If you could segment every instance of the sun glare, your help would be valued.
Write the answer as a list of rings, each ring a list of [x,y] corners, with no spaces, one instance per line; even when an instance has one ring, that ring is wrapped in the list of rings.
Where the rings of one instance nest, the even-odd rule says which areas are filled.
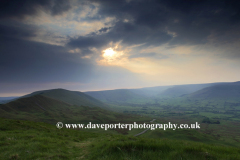
[[[106,57],[113,57],[114,56],[116,52],[112,50],[114,49],[111,48],[109,48],[103,51],[104,52],[103,56]]]
[[[124,54],[123,51],[116,50],[117,47],[113,47],[115,48],[108,48],[104,50],[102,50],[102,55],[103,59],[99,61],[102,64],[108,65],[117,64],[115,63],[119,62],[123,55]]]

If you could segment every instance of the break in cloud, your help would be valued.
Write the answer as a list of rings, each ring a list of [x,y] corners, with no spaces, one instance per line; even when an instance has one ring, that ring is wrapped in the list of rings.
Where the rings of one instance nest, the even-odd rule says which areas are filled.
[[[0,7],[0,72],[1,76],[0,87],[0,95],[3,96],[24,94],[36,90],[54,88],[63,88],[75,90],[94,90],[120,88],[130,88],[172,84],[201,83],[225,81],[238,81],[240,77],[239,73],[240,65],[240,54],[239,50],[240,42],[240,2],[236,0],[221,0],[217,1],[207,0],[170,0],[166,1],[152,0],[36,0],[2,0]]]

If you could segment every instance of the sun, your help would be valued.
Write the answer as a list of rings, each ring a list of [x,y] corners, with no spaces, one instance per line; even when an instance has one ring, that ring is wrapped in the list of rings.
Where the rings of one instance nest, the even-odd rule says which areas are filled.
[[[102,55],[101,55],[103,59],[102,58],[101,62],[106,64],[110,64],[114,63],[119,62],[119,61],[122,57],[124,55],[123,51],[116,50],[117,47],[113,47],[115,48],[108,48],[104,50],[102,50]]]
[[[116,53],[112,48],[109,48],[103,51],[104,52],[103,56],[105,57],[109,57],[109,58],[114,56]]]

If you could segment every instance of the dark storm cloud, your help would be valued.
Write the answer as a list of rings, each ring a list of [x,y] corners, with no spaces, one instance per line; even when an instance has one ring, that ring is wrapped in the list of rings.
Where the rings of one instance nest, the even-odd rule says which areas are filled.
[[[173,45],[178,44],[204,44],[208,42],[208,38],[213,32],[220,37],[226,35],[224,34],[231,30],[237,30],[235,26],[239,26],[240,2],[236,0],[227,1],[217,1],[197,0],[193,1],[189,0],[170,0],[166,1],[152,0],[145,1],[141,0],[134,0],[130,1],[120,0],[113,1],[109,0],[91,0],[100,4],[99,15],[106,16],[115,17],[118,21],[111,30],[107,33],[106,37],[112,38],[114,40],[123,40],[123,42],[135,44],[143,42],[150,42],[149,45],[159,44],[169,42]],[[130,22],[123,23],[127,18]],[[174,37],[170,33],[177,34]]]
[[[10,23],[5,23],[1,24],[0,22],[0,38],[3,40],[10,38],[19,39],[34,37],[36,36],[37,28],[37,26],[31,25],[25,25],[21,23],[15,23],[14,25]]]
[[[240,1],[238,0],[227,0],[225,1],[226,7],[227,9],[233,11],[231,12],[232,14],[230,18],[230,21],[234,23],[239,23],[240,21]]]
[[[147,28],[143,26],[139,26],[135,24],[128,23],[122,22],[120,21],[115,24],[115,26],[108,30],[108,32],[104,34],[91,33],[91,35],[87,36],[79,36],[79,37],[75,39],[71,39],[69,43],[67,44],[73,47],[82,48],[93,47],[100,48],[106,45],[110,42],[117,42],[121,40],[123,44],[127,45],[131,45],[145,43],[144,47],[145,46],[156,45],[160,45],[166,42],[167,41],[171,40],[172,36],[169,35],[165,32],[160,30],[154,31],[153,31],[149,28]]]
[[[80,36],[77,38],[71,38],[68,44],[66,45],[69,46],[71,48],[77,48],[81,49],[81,53],[84,55],[93,54],[92,50],[90,49],[94,47],[99,49],[105,45],[109,42],[107,38],[97,34],[93,32],[87,36]]]
[[[224,39],[229,30],[238,30],[240,19],[240,2],[237,0],[221,0],[217,1],[205,0],[170,0],[166,1],[160,0],[113,0],[96,0],[84,1],[86,0],[78,2],[81,9],[85,6],[81,4],[88,4],[93,10],[97,7],[90,2],[99,3],[98,12],[95,17],[91,17],[95,20],[100,20],[106,17],[115,17],[117,21],[112,27],[106,27],[99,30],[98,33],[84,36],[70,40],[69,45],[72,46],[81,48],[96,47],[101,47],[112,41],[114,42],[122,40],[126,44],[131,44],[146,43],[145,46],[154,45],[159,45],[168,42],[173,45],[190,44],[206,44],[210,35],[214,33],[216,40]],[[59,0],[23,0],[21,1],[16,0],[2,1],[0,9],[0,17],[15,17],[20,18],[26,15],[35,15],[39,9],[41,9],[50,14],[55,15],[68,11],[71,7],[73,1]],[[227,37],[233,37],[234,40],[240,36],[233,34]],[[87,21],[89,17],[87,15],[85,21]]]
[[[97,48],[102,46],[106,44],[107,40],[102,37],[98,35],[94,36],[93,34],[93,36],[89,37],[91,36],[87,37],[89,36],[80,36],[76,39],[71,39],[69,43],[68,43],[70,46],[82,48],[97,47]]]
[[[66,11],[68,11],[71,7],[69,0],[1,0],[0,3],[0,18],[24,18],[24,16],[29,15],[35,15],[37,14],[39,10],[45,10],[43,11],[48,12],[52,15],[57,15],[61,14]]]
[[[129,45],[145,43],[147,44],[144,46],[156,45],[160,45],[170,40],[172,37],[166,33],[166,32],[159,29],[153,30],[150,28],[132,23],[118,22],[114,28],[113,26],[113,29],[107,33],[107,35],[110,39],[111,36],[115,41],[122,40],[124,41],[122,42]]]

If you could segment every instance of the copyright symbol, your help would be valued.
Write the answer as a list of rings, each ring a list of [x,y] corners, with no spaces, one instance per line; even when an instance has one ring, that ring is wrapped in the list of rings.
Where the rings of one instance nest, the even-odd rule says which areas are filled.
[[[59,129],[63,128],[63,123],[62,122],[58,122],[56,125],[57,128]]]

